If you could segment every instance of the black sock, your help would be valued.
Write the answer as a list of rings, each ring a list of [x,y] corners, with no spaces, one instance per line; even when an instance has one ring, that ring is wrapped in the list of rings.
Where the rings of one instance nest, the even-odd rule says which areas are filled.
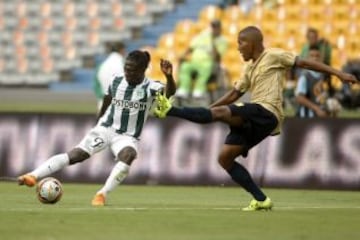
[[[240,164],[236,162],[234,162],[234,164],[230,170],[228,170],[228,172],[234,181],[238,183],[240,185],[247,191],[252,194],[252,195],[256,200],[260,201],[264,201],[267,197],[265,195],[255,183],[247,170]]]
[[[201,107],[193,107],[195,108],[184,107],[182,108],[172,107],[168,113],[166,114],[169,116],[173,116],[178,117],[189,120],[190,121],[198,123],[211,123],[212,121],[212,115],[210,109],[205,108]]]

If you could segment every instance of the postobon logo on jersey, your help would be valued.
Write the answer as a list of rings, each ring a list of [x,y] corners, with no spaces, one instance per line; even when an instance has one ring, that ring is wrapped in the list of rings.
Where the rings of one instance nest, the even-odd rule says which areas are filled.
[[[147,107],[146,103],[140,102],[136,102],[125,100],[120,100],[113,98],[112,100],[112,104],[122,108],[132,109],[132,108],[141,110],[145,110]]]

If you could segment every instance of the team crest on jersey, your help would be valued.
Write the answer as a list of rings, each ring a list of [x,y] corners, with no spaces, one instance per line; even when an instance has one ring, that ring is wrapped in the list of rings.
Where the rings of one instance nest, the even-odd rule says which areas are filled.
[[[136,97],[139,98],[144,98],[145,94],[145,91],[142,89],[138,89],[136,92]]]

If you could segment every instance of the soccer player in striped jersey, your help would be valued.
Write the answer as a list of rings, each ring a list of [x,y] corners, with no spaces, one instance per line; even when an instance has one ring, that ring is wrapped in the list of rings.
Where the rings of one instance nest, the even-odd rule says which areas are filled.
[[[145,72],[150,62],[150,54],[145,51],[136,50],[129,53],[125,60],[124,71],[124,76],[116,76],[109,87],[99,114],[97,125],[88,132],[78,145],[68,152],[53,156],[46,161],[34,170],[17,178],[20,185],[34,186],[38,180],[62,169],[67,166],[84,161],[94,154],[105,149],[106,147],[110,147],[116,158],[116,163],[106,181],[104,186],[97,192],[92,201],[92,206],[101,206],[105,205],[106,196],[110,192],[119,184],[124,180],[128,173],[131,164],[137,155],[138,143],[142,130],[155,99],[156,93],[163,92],[169,97],[175,93],[176,87],[172,72],[172,65],[169,61],[161,59],[160,67],[167,80],[166,85],[145,77]]]

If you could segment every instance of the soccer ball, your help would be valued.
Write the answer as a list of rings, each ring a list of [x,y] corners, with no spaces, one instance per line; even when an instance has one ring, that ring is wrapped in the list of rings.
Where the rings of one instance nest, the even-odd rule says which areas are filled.
[[[55,178],[51,177],[49,177],[42,179],[37,185],[36,189],[36,193],[38,198],[41,203],[49,204],[53,204],[59,201],[60,200],[63,193],[62,185],[60,181]]]

